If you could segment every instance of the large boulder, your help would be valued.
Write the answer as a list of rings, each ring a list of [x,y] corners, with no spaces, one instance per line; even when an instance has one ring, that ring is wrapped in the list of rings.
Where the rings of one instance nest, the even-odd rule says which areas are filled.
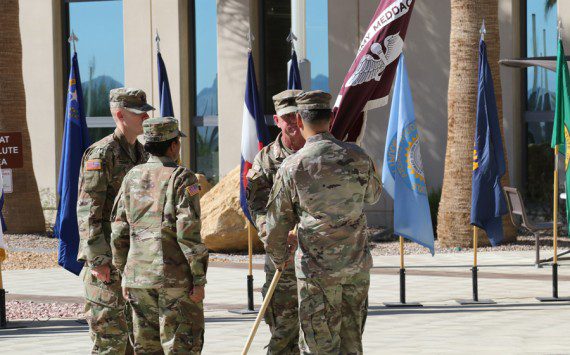
[[[234,169],[201,198],[201,219],[202,225],[201,234],[202,240],[209,249],[217,252],[244,251],[248,251],[247,220],[240,207],[239,196],[240,191],[239,184],[240,168],[239,166]],[[253,245],[255,251],[263,251],[263,246],[257,236],[255,228],[253,228]]]

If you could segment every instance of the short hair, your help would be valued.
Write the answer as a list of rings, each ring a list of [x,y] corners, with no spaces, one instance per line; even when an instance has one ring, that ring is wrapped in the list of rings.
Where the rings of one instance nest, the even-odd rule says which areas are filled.
[[[144,150],[150,154],[155,156],[159,156],[160,157],[165,156],[167,151],[173,142],[179,139],[179,137],[175,137],[173,138],[165,141],[157,142],[145,142],[144,146]]]
[[[308,110],[304,109],[298,111],[298,112],[303,120],[304,121],[310,124],[319,124],[330,121],[331,116],[331,109],[312,109]]]

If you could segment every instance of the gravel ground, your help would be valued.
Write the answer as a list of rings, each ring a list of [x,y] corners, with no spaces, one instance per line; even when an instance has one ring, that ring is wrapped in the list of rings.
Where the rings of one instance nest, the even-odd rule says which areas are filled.
[[[84,305],[75,303],[41,303],[29,301],[9,301],[6,303],[7,315],[7,320],[14,320],[29,319],[33,320],[46,321],[52,318],[84,318]]]

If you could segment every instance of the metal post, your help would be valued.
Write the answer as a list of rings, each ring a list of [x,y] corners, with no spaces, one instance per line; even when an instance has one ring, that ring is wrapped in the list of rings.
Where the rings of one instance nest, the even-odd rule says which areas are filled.
[[[246,278],[247,280],[247,309],[235,310],[230,310],[229,312],[238,314],[242,315],[247,314],[253,314],[258,312],[254,307],[253,279],[253,275],[252,270],[253,266],[252,263],[253,241],[253,236],[255,232],[255,228],[252,227],[251,223],[247,219],[248,233],[248,273]]]
[[[0,260],[0,328],[6,328],[7,326],[7,319],[6,304],[5,293],[6,293],[3,287],[2,272],[2,263]]]
[[[400,302],[388,302],[384,303],[385,306],[391,308],[404,307],[408,308],[409,307],[422,307],[423,305],[419,303],[415,302],[409,303],[406,302],[406,284],[405,269],[404,256],[405,252],[404,247],[404,238],[401,236],[399,236],[400,248],[400,259],[399,280]]]
[[[461,305],[486,304],[496,304],[496,302],[489,299],[479,300],[478,293],[478,236],[477,227],[473,225],[473,250],[474,254],[473,261],[473,267],[471,268],[472,274],[472,294],[473,298],[471,300],[467,299],[463,300],[456,300]]]

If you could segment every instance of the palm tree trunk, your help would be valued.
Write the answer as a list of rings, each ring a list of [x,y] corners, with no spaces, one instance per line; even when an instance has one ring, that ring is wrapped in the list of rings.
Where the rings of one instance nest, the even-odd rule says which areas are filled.
[[[10,233],[22,233],[45,232],[45,222],[32,163],[31,145],[26,118],[26,107],[22,68],[22,49],[19,24],[19,4],[17,0],[2,0],[0,4],[0,70],[0,132],[21,132],[23,143],[22,151],[24,160],[23,167],[18,169],[13,169],[13,193],[6,194],[3,212]]]
[[[451,0],[450,70],[448,96],[448,134],[443,185],[438,217],[437,235],[443,246],[450,247],[460,246],[467,247],[472,245],[472,226],[470,225],[473,146],[476,117],[476,103],[478,87],[478,46],[482,21],[484,17],[487,31],[485,39],[487,45],[488,57],[493,76],[502,136],[504,137],[502,119],[502,96],[498,62],[500,45],[498,15],[498,0]],[[512,240],[516,237],[514,228],[506,217],[503,221],[506,242]],[[502,180],[503,186],[509,184],[508,172]],[[480,240],[481,244],[489,243],[485,236]],[[485,234],[481,232],[480,238]]]

